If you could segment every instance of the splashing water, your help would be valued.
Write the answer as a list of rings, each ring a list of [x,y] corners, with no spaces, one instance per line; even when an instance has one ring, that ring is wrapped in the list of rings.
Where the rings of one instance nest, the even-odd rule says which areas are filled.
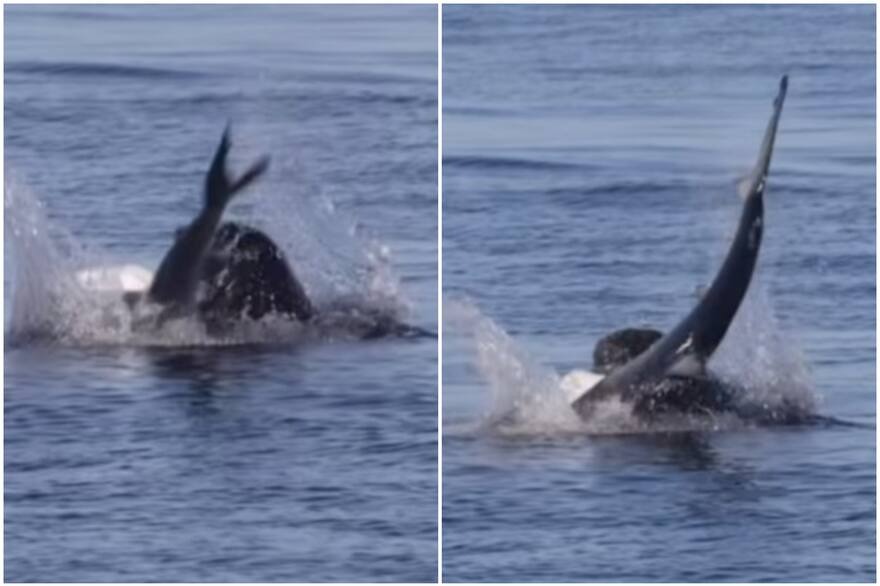
[[[86,261],[88,255],[75,242],[71,235],[54,226],[52,235],[43,204],[7,172],[5,185],[4,218],[7,241],[6,274],[11,276],[12,289],[11,302],[13,310],[7,313],[6,329],[13,339],[25,339],[41,334],[61,339],[78,330],[79,310],[88,306],[86,292],[76,281],[74,274]]]
[[[468,301],[448,300],[444,304],[444,317],[450,326],[470,337],[475,346],[476,365],[481,377],[488,383],[491,395],[491,406],[484,422],[490,431],[502,435],[529,435],[604,434],[734,429],[750,424],[734,414],[670,415],[648,423],[633,416],[630,407],[615,399],[599,405],[590,421],[582,421],[570,407],[560,386],[560,375],[535,361],[499,326]],[[766,292],[760,283],[754,282],[721,346],[712,361],[713,372],[745,391],[739,402],[762,414],[784,410],[799,415],[814,413],[816,402],[805,363],[798,349],[781,331],[770,307]]]
[[[392,267],[392,256],[390,248],[353,218],[338,209],[332,199],[325,195],[319,185],[309,180],[301,162],[292,157],[281,163],[283,176],[296,176],[297,180],[264,187],[251,200],[256,202],[247,221],[271,235],[290,260],[313,302],[320,309],[335,311],[344,308],[366,307],[401,319],[412,314],[412,308],[401,289],[400,282]]]
[[[761,410],[771,416],[775,413],[793,415],[805,415],[815,413],[822,400],[813,387],[807,363],[799,347],[782,329],[774,313],[765,287],[759,275],[755,274],[748,291],[722,343],[710,361],[711,369],[723,379],[742,388],[745,392],[739,401],[746,406]]]
[[[582,423],[568,405],[559,388],[559,376],[554,372],[538,364],[499,326],[480,312],[474,304],[461,300],[445,300],[444,305],[444,321],[470,337],[475,345],[477,368],[489,386],[491,397],[491,406],[485,421],[488,427],[505,433],[533,435],[580,430]]]
[[[309,336],[345,335],[340,326],[349,318],[366,322],[378,316],[398,319],[409,310],[391,266],[388,250],[376,239],[365,241],[354,230],[340,231],[343,219],[335,217],[333,205],[327,197],[322,211],[316,211],[309,200],[285,197],[267,198],[264,212],[250,222],[267,230],[289,258],[316,306],[333,317],[324,321],[324,331],[316,332],[280,316],[267,316],[257,322],[242,320],[233,331],[221,337],[209,336],[203,323],[194,317],[169,321],[160,329],[134,327],[138,321],[148,319],[141,308],[133,314],[118,291],[87,290],[77,278],[77,272],[87,268],[117,266],[125,263],[105,252],[84,245],[60,225],[49,220],[43,203],[18,179],[7,172],[4,201],[7,254],[5,259],[11,292],[11,311],[7,313],[6,330],[13,344],[46,341],[67,345],[111,345],[186,346],[247,344],[266,342],[295,342]]]

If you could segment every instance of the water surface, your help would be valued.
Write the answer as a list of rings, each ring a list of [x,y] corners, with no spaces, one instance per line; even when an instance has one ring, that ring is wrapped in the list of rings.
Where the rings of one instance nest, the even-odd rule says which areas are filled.
[[[447,6],[443,8],[444,164],[444,329],[443,572],[446,581],[871,581],[875,579],[875,8],[868,6],[615,6]],[[719,266],[738,220],[737,182],[753,164],[781,75],[791,77],[767,191],[764,240],[757,273],[743,307],[710,367],[746,384],[755,403],[791,400],[849,424],[767,428],[733,418],[680,422],[663,430],[637,428],[625,413],[609,411],[603,421],[584,426],[558,394],[558,375],[591,365],[595,340],[617,328],[649,325],[665,331],[685,315]]]
[[[226,122],[232,122],[231,167],[240,169],[264,152],[273,156],[267,176],[233,202],[226,216],[258,225],[280,243],[309,294],[320,305],[343,300],[355,307],[385,310],[423,328],[436,331],[436,11],[435,7],[189,6],[162,7],[31,6],[6,8],[5,115],[6,166],[5,579],[16,581],[434,581],[437,559],[436,339],[329,340],[259,327],[237,339],[211,340],[193,324],[144,339],[132,335],[120,310],[78,290],[69,275],[84,266],[134,262],[154,269],[178,228],[199,209],[203,176]],[[29,344],[20,333],[38,329],[58,333],[54,344]]]

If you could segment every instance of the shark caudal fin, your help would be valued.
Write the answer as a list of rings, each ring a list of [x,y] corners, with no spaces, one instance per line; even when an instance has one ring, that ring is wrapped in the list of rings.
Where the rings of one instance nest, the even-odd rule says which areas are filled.
[[[269,156],[264,156],[255,163],[236,181],[231,180],[226,170],[226,160],[230,146],[230,125],[225,129],[206,178],[205,193],[207,208],[224,208],[234,195],[242,190],[265,172],[269,164]]]
[[[152,302],[175,306],[173,310],[163,315],[170,317],[191,309],[194,303],[196,291],[213,238],[226,206],[231,198],[258,177],[263,174],[268,166],[268,157],[262,158],[237,180],[231,180],[226,171],[226,160],[230,146],[229,129],[227,125],[205,180],[205,206],[188,226],[177,232],[174,242],[159,265],[148,292],[148,297]]]

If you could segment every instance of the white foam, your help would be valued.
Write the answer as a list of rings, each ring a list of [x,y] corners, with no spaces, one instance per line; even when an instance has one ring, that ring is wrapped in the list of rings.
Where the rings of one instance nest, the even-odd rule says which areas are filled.
[[[118,266],[93,267],[76,271],[76,279],[82,287],[91,291],[145,292],[152,282],[153,272],[141,266],[133,264],[126,264]]]
[[[563,376],[560,381],[560,386],[567,399],[569,404],[573,404],[584,395],[594,388],[600,381],[604,379],[604,375],[581,369],[575,369]]]

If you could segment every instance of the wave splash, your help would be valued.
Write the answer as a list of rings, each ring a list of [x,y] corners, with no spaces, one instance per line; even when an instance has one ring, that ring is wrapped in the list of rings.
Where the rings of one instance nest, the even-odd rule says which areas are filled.
[[[58,223],[49,220],[45,205],[21,180],[7,172],[4,197],[6,244],[5,262],[10,310],[6,316],[5,330],[13,345],[39,342],[72,345],[199,346],[297,342],[310,337],[351,337],[378,320],[403,320],[412,309],[391,266],[390,250],[376,238],[365,237],[355,224],[336,214],[331,201],[313,192],[310,197],[289,197],[289,193],[263,199],[263,205],[253,206],[248,222],[271,233],[280,247],[288,257],[316,307],[323,315],[320,326],[308,327],[279,316],[268,316],[258,321],[243,319],[233,330],[220,337],[208,335],[203,323],[195,317],[168,321],[160,329],[136,327],[138,321],[148,320],[150,316],[129,310],[119,291],[99,291],[85,288],[77,278],[78,271],[122,265],[128,262],[82,242]],[[319,210],[313,202],[317,199],[324,203]]]
[[[758,421],[786,420],[788,416],[814,414],[818,399],[810,383],[809,373],[800,351],[781,331],[770,307],[766,292],[759,283],[753,283],[722,345],[710,363],[713,372],[742,390],[739,400],[744,409],[736,413],[668,416],[649,422],[634,417],[629,407],[617,400],[598,405],[594,418],[582,421],[570,407],[560,386],[561,374],[540,364],[517,344],[513,338],[468,300],[446,300],[444,304],[444,322],[473,342],[477,371],[489,387],[491,401],[488,412],[482,417],[481,428],[493,434],[508,436],[606,435],[612,434],[726,430],[752,426]],[[751,412],[753,416],[743,416],[743,412]]]

